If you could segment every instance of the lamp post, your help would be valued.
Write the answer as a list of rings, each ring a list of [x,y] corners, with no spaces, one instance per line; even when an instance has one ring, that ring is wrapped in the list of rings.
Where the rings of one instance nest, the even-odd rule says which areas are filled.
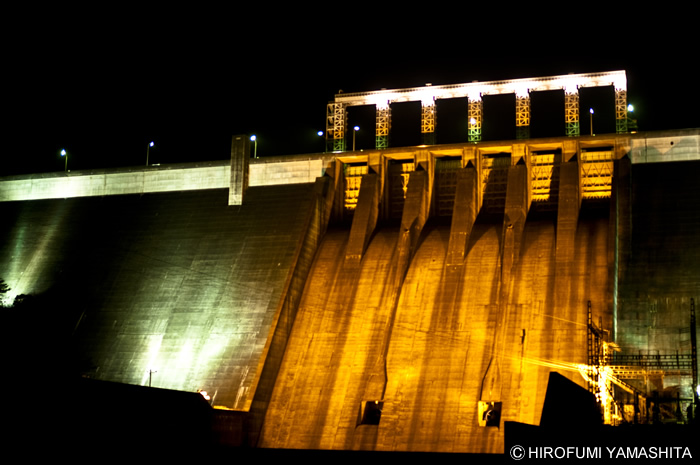
[[[152,141],[148,143],[148,147],[146,147],[146,166],[148,166],[148,158],[151,154],[151,147],[154,147],[156,144]]]
[[[251,137],[250,135],[250,141],[254,142],[254,158],[257,158],[257,139],[256,135],[252,135]]]
[[[60,153],[61,156],[66,158],[65,159],[64,171],[67,172],[67,169],[68,155],[65,149],[62,149]]]
[[[154,142],[152,141],[148,144],[147,149],[146,167],[147,166],[149,166],[149,162],[150,148],[153,147],[154,147]]]
[[[590,135],[593,136],[593,116],[594,112],[593,108],[591,108],[589,109],[590,115]]]
[[[152,387],[152,374],[157,372],[157,370],[149,369],[148,368],[149,380],[149,387]]]
[[[355,150],[355,143],[356,139],[355,135],[358,130],[359,132],[360,127],[358,126],[354,126],[353,131],[353,153]]]
[[[629,104],[627,108],[627,128],[628,132],[632,133],[636,133],[638,128],[637,125],[637,120],[633,118],[633,116],[634,108],[632,104]]]
[[[318,136],[320,137],[324,137],[325,134],[324,131],[319,130],[317,133]],[[324,154],[326,149],[327,143],[327,138],[324,138],[324,143],[323,150]]]

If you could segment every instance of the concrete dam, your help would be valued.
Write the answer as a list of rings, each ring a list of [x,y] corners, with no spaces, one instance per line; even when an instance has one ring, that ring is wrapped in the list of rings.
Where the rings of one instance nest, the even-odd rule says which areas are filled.
[[[550,373],[555,371],[597,396],[606,424],[651,421],[650,400],[658,404],[655,420],[683,422],[678,416],[696,397],[697,370],[691,312],[700,297],[700,186],[700,131],[682,131],[441,145],[250,160],[246,137],[234,137],[231,162],[0,178],[0,209],[3,219],[0,276],[9,286],[5,304],[49,297],[58,310],[28,334],[54,371],[96,380],[193,393],[206,391],[221,442],[261,448],[490,453],[504,452],[504,421],[539,425]]]

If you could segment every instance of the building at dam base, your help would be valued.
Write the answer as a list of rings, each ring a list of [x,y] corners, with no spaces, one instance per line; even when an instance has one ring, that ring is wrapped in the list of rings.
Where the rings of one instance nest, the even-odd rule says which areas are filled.
[[[48,317],[56,331],[33,330],[32,338],[48,338],[56,356],[48,361],[60,370],[91,379],[188,392],[206,391],[219,418],[221,441],[268,448],[503,453],[505,421],[539,425],[551,371],[557,372],[597,396],[606,423],[685,422],[697,383],[697,358],[693,356],[691,310],[700,297],[700,187],[700,131],[688,130],[661,133],[541,139],[403,148],[247,161],[244,136],[233,142],[232,162],[101,172],[6,178],[0,181],[0,207],[3,217],[0,275],[11,289],[7,299],[23,294],[50,300],[59,311]]]

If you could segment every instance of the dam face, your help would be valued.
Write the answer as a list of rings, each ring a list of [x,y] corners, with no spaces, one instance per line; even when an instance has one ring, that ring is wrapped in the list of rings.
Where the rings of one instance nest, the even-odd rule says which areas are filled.
[[[0,203],[0,210],[10,226],[3,234],[3,277],[14,292],[45,300],[62,314],[60,331],[33,315],[16,315],[21,321],[34,320],[22,344],[42,349],[54,369],[95,379],[193,392],[203,389],[212,393],[214,404],[232,409],[245,407],[267,336],[266,325],[273,319],[309,206],[312,185],[300,184],[267,188],[250,188],[245,207],[227,207],[227,189],[142,195],[130,195]],[[41,337],[46,333],[53,334],[50,345]]]
[[[211,181],[204,189],[163,188],[165,178],[190,179],[195,171],[151,172],[133,184],[138,192],[79,189],[77,195],[53,196],[61,177],[29,180],[27,191],[17,179],[0,181],[0,212],[5,220],[1,231],[0,276],[11,289],[5,299],[25,295],[15,303],[12,319],[19,328],[31,310],[34,320],[29,336],[17,334],[10,341],[31,340],[33,348],[26,358],[44,360],[48,373],[188,392],[206,391],[220,424],[217,434],[222,443],[266,448],[489,453],[503,453],[505,421],[540,425],[550,372],[557,372],[598,397],[601,415],[608,424],[649,421],[635,406],[676,396],[692,399],[694,383],[689,308],[700,296],[698,264],[700,257],[700,193],[695,182],[700,172],[697,130],[670,134],[555,139],[393,149],[319,156],[309,161],[257,160],[236,165],[243,175],[220,174],[221,179],[248,179],[246,170],[262,174],[250,188],[245,180],[227,189]],[[146,176],[159,179],[159,192],[148,191]],[[291,165],[314,171],[310,178],[295,173]],[[96,183],[110,188],[109,172]],[[661,414],[676,418],[675,409],[661,408]],[[679,361],[677,366],[663,365],[669,355]],[[615,393],[615,401],[601,396],[602,391]]]
[[[342,257],[349,233],[333,229],[324,237],[306,288],[263,429],[262,447],[462,452],[502,452],[503,429],[478,426],[478,400],[502,402],[502,419],[538,424],[549,372],[556,369],[581,382],[573,364],[586,364],[586,306],[589,299],[604,307],[609,277],[607,271],[608,211],[597,208],[583,212],[575,241],[576,249],[573,270],[565,290],[555,290],[555,219],[553,215],[528,222],[524,232],[523,247],[502,307],[498,305],[502,222],[476,220],[463,267],[449,270],[445,265],[450,233],[449,225],[427,223],[403,283],[395,309],[391,309],[398,228],[381,227],[372,238],[360,269],[351,274],[342,268]],[[386,356],[384,393],[367,392],[377,360],[381,359],[385,332],[391,331],[391,339]],[[380,400],[383,404],[379,425],[357,424],[362,402]],[[568,295],[560,308],[554,308],[555,291]]]

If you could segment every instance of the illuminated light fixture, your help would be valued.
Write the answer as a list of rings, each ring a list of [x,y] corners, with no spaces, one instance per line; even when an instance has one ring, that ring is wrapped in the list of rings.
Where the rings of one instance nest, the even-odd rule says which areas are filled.
[[[68,155],[65,149],[62,149],[60,153],[61,156],[66,158],[65,159],[64,171],[67,172],[67,169]]]
[[[199,390],[198,392],[205,400],[210,401],[211,398],[210,397],[207,392],[208,391],[203,390]]]
[[[434,92],[430,89],[423,89],[415,93],[416,94],[415,98],[421,102],[423,106],[429,106],[434,104],[436,97]],[[431,85],[427,83],[426,87],[430,87]]]
[[[593,108],[590,108],[589,111],[591,116],[590,119],[590,134],[592,137],[593,133],[593,116],[594,112]]]
[[[257,158],[257,139],[256,135],[251,135],[250,138],[250,142],[251,140],[254,144],[254,157],[252,158]]]
[[[323,138],[322,143],[323,141],[323,153],[325,153],[328,147],[328,140],[325,132],[321,130],[319,130],[318,132],[317,130],[317,135],[319,138]]]
[[[149,166],[149,162],[150,148],[155,146],[153,145],[155,145],[153,141],[151,141],[147,146],[147,151],[146,166]]]
[[[517,96],[515,97],[524,98],[529,97],[530,93],[529,83],[525,82],[523,83],[518,83],[511,86],[513,93]]]
[[[630,103],[627,107],[627,113],[628,111],[627,120],[628,128],[629,132],[633,134],[637,132],[637,121],[632,117],[635,116],[630,114],[634,112],[634,108],[632,104]]]
[[[353,131],[353,153],[355,150],[355,143],[356,139],[355,135],[358,130],[359,132],[360,127],[358,126],[354,126]]]

